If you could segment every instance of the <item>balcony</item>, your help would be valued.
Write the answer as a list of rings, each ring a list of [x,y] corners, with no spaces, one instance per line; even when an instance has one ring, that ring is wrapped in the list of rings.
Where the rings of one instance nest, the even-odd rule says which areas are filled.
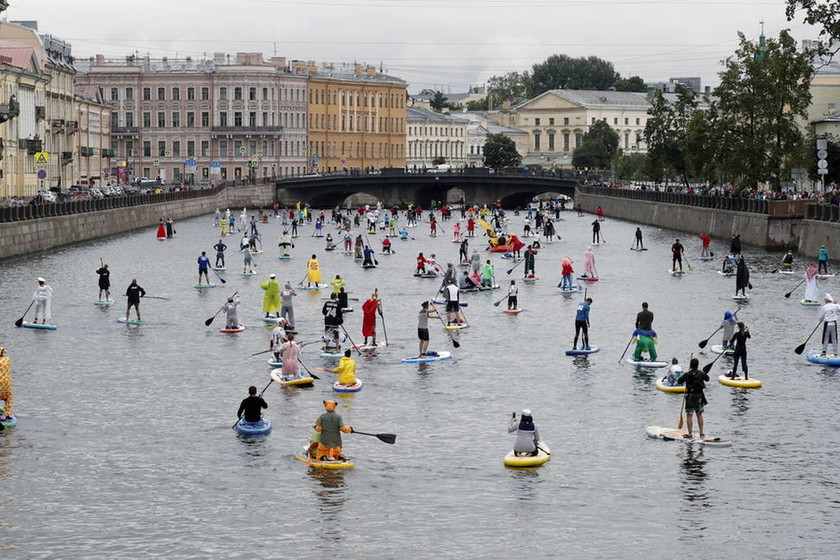
[[[81,156],[84,157],[90,157],[94,155],[95,151],[95,149],[91,147],[81,147]]]
[[[139,127],[112,127],[110,132],[114,135],[130,135],[134,136],[139,134]]]
[[[67,120],[65,124],[65,132],[69,134],[75,133],[78,129],[78,121],[72,120]]]
[[[210,131],[215,134],[244,134],[255,135],[278,134],[283,132],[283,126],[213,126]]]
[[[61,159],[66,162],[72,160],[73,158],[73,152],[71,151],[62,151],[61,154]]]

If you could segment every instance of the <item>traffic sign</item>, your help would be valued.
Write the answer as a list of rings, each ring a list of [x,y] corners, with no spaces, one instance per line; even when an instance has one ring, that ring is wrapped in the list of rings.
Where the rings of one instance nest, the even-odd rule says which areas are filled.
[[[46,170],[42,169],[40,169],[39,171],[38,169],[37,175],[38,179],[42,179],[40,180],[46,179],[47,175],[47,174]]]
[[[240,155],[244,155],[246,153],[246,149],[245,146],[240,146],[239,151]]]
[[[220,168],[221,164],[217,161],[214,161],[210,163],[210,167],[213,168]]]
[[[817,153],[818,158],[823,159],[825,159],[826,158],[828,154],[827,150],[823,149],[819,149]]]
[[[821,168],[817,170],[817,173],[820,175],[824,175],[828,174],[828,170],[825,168]]]
[[[153,166],[159,166],[160,164],[160,160],[156,158],[152,162]]]
[[[184,161],[184,165],[188,167],[193,166],[193,167],[197,165],[197,161],[194,159],[187,159]]]
[[[816,142],[816,146],[818,150],[827,150],[827,139],[817,139]]]
[[[170,149],[169,151],[168,149],[164,151],[164,156],[167,157],[171,157],[172,153]]]
[[[35,165],[48,165],[49,161],[49,154],[46,152],[37,152],[34,156]]]
[[[827,169],[828,165],[827,161],[823,159],[819,159],[821,160],[818,160],[817,165],[819,169]]]

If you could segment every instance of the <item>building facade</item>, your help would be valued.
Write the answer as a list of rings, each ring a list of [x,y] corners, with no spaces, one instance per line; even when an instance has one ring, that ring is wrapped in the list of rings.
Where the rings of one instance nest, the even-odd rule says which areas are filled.
[[[408,107],[406,113],[407,133],[406,137],[407,151],[407,167],[415,169],[421,169],[430,168],[442,163],[455,167],[464,167],[467,163],[467,129],[469,121],[448,115],[417,107]]]
[[[113,135],[110,148],[116,157],[113,166],[118,182],[128,182],[138,178],[158,178],[167,183],[205,184],[224,180],[290,176],[304,173],[306,166],[306,135],[307,83],[305,77],[289,74],[284,57],[276,57],[266,62],[260,53],[238,53],[235,57],[217,52],[213,58],[203,60],[136,57],[114,60],[98,55],[78,65],[77,83],[103,88],[104,100],[110,107],[110,124]]]
[[[75,137],[74,156],[77,163],[78,175],[77,183],[89,187],[110,183],[118,183],[118,160],[116,156],[116,150],[112,148],[111,123],[111,107],[105,102],[101,88],[94,86],[76,86],[74,125],[76,129]]]
[[[308,101],[309,137],[307,151],[309,172],[326,172],[358,170],[373,170],[385,167],[404,167],[406,163],[406,102],[407,86],[404,81],[378,72],[375,68],[356,65],[339,67],[326,63],[319,68],[312,62],[292,64],[291,72],[307,76],[309,84]]]
[[[484,165],[484,146],[489,134],[502,134],[513,141],[519,154],[524,156],[528,153],[529,145],[529,136],[527,132],[518,129],[502,126],[491,117],[499,115],[495,112],[473,111],[464,111],[457,114],[459,118],[468,121],[467,132],[466,163],[471,167],[480,167]]]

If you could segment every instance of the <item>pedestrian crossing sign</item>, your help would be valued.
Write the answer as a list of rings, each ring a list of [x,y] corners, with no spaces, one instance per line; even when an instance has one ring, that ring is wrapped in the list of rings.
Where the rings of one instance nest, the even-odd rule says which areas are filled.
[[[34,156],[34,161],[36,165],[48,165],[49,161],[49,154],[46,152],[37,152]]]

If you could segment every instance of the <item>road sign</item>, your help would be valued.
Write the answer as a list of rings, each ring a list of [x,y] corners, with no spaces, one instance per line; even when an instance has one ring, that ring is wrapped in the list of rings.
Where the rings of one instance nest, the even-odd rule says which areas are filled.
[[[194,159],[187,159],[184,161],[184,165],[188,167],[192,166],[193,167],[197,165],[197,161]]]
[[[160,164],[160,160],[158,159],[154,159],[152,162],[153,166],[159,166]]]
[[[817,165],[819,169],[827,169],[828,165],[827,161],[823,159],[819,159]]]
[[[824,168],[821,168],[817,170],[817,173],[820,175],[824,175],[828,174],[828,169]]]
[[[826,158],[828,154],[827,150],[823,149],[819,149],[817,153],[818,158],[823,159],[825,159]]]
[[[40,180],[46,179],[47,175],[47,174],[46,170],[42,169],[40,169],[39,171],[38,169],[37,175],[38,179],[42,179]]]
[[[817,139],[816,142],[816,146],[818,150],[827,150],[827,139]]]
[[[188,165],[184,167],[184,170],[185,174],[195,174],[196,172],[197,166],[193,165],[192,166]]]
[[[216,161],[214,161],[210,163],[210,167],[213,168],[220,168],[220,162]]]
[[[172,153],[171,150],[165,150],[164,152],[164,156],[167,157],[171,157]]]
[[[37,152],[34,156],[34,160],[36,165],[48,165],[49,161],[49,154],[46,152]]]
[[[244,155],[246,153],[246,149],[245,146],[240,146],[239,151],[240,155]]]

